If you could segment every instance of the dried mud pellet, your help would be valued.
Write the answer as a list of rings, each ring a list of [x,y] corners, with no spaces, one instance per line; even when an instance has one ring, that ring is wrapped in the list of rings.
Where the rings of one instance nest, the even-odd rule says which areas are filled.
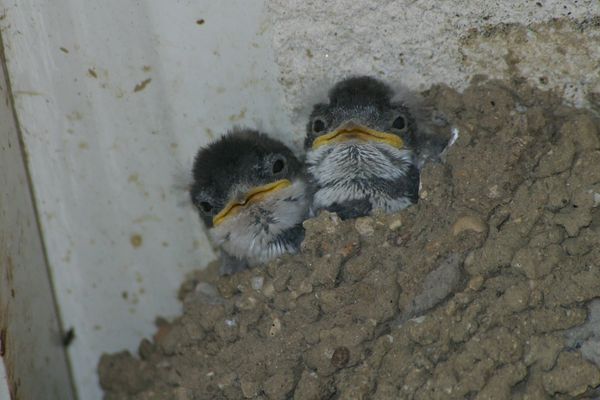
[[[484,278],[482,276],[478,275],[476,276],[474,276],[468,283],[469,290],[470,289],[476,291],[478,291],[482,286],[484,282]]]
[[[338,253],[344,258],[346,258],[352,255],[359,247],[360,246],[358,242],[354,241],[353,241],[346,244],[342,247],[341,248]]]
[[[269,330],[269,334],[271,337],[275,336],[280,333],[281,329],[281,321],[278,319],[280,318],[274,318],[270,328]]]
[[[391,230],[395,230],[401,227],[403,223],[402,224],[402,219],[399,217],[390,222],[389,225],[389,229]]]
[[[350,357],[350,352],[348,348],[343,346],[342,346],[335,349],[331,359],[331,364],[336,368],[342,368],[346,366],[349,361]]]
[[[242,310],[251,310],[255,308],[258,302],[258,301],[255,297],[251,296],[245,296],[241,298],[235,303],[238,308]]]
[[[260,276],[256,276],[251,279],[251,285],[253,289],[258,291],[262,289],[263,287],[264,281],[264,277]]]
[[[264,285],[262,291],[263,295],[269,298],[272,297],[275,291],[275,286],[274,288],[273,282],[270,281],[265,284]]]
[[[146,338],[144,338],[140,343],[139,347],[138,348],[138,353],[140,357],[142,360],[146,360],[150,358],[150,357],[154,351],[155,347],[151,341]]]
[[[375,230],[374,227],[374,222],[372,218],[368,217],[360,217],[362,218],[357,218],[355,222],[355,228],[358,233],[362,236],[371,236],[373,235]]]
[[[446,315],[451,316],[455,315],[458,308],[456,302],[455,302],[452,300],[451,300],[447,303],[445,311]]]
[[[457,235],[462,232],[470,230],[479,233],[484,233],[487,229],[487,225],[480,217],[469,215],[471,216],[464,216],[460,218],[453,224],[452,229],[452,234]]]
[[[245,379],[241,379],[240,386],[242,390],[242,392],[245,398],[252,398],[256,396],[259,390],[259,386],[257,382],[251,381]]]
[[[476,252],[472,251],[468,253],[464,260],[463,265],[467,268],[468,268],[473,265],[473,263],[475,259],[475,253]]]

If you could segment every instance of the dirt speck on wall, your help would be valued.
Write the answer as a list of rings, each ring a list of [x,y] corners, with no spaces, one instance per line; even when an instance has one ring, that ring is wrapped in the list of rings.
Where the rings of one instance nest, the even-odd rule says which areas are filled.
[[[103,356],[99,364],[100,381],[107,399],[549,399],[596,398],[600,373],[594,351],[581,352],[600,340],[597,307],[591,300],[600,296],[600,123],[590,112],[562,106],[562,98],[522,84],[479,80],[461,94],[444,86],[435,86],[423,94],[458,130],[459,136],[441,163],[430,164],[423,169],[419,204],[398,213],[343,221],[328,212],[305,222],[306,236],[300,255],[286,256],[267,265],[229,277],[218,277],[205,270],[182,285],[183,316],[161,326],[152,340],[142,340],[136,357],[126,352]]]

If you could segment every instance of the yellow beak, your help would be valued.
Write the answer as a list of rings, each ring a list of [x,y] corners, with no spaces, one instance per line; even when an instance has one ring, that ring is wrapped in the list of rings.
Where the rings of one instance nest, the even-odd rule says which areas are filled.
[[[401,148],[404,146],[401,138],[396,135],[371,129],[365,126],[350,121],[341,125],[334,131],[315,139],[311,148],[315,149],[323,145],[351,140],[376,141],[388,144],[397,148]]]
[[[225,219],[238,213],[242,208],[251,203],[259,201],[270,194],[290,186],[291,182],[287,179],[283,179],[278,181],[253,188],[247,192],[243,200],[239,201],[230,201],[218,214],[213,217],[213,226],[216,226],[222,223]]]

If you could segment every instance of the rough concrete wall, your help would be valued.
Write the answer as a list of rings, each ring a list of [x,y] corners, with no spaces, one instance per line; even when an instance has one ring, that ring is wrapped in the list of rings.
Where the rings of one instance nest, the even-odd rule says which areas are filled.
[[[273,26],[276,58],[280,68],[280,82],[285,86],[287,106],[300,117],[295,124],[301,131],[306,105],[324,88],[340,77],[350,74],[372,74],[393,82],[399,82],[410,89],[423,90],[436,83],[445,83],[454,88],[463,89],[474,75],[482,74],[501,79],[526,79],[540,88],[559,90],[570,105],[600,107],[600,2],[593,0],[566,1],[562,0],[519,1],[509,0],[453,0],[447,1],[415,0],[337,0],[331,1],[275,0],[270,2],[269,11]]]

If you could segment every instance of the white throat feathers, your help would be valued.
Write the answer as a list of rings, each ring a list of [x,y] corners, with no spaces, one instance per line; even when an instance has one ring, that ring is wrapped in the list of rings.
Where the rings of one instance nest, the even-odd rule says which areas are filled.
[[[210,234],[213,240],[228,254],[239,259],[246,259],[251,267],[265,262],[286,253],[294,253],[298,251],[298,227],[307,216],[309,204],[305,189],[307,184],[298,178],[290,186],[280,190],[257,202],[249,204],[242,210],[236,214],[229,217],[220,224],[210,229]]]
[[[404,148],[399,149],[385,143],[371,142],[348,141],[342,143],[327,145],[308,151],[306,160],[307,170],[316,189],[312,207],[313,211],[324,209],[336,203],[340,204],[349,201],[366,199],[370,201],[373,210],[380,209],[386,212],[394,212],[412,205],[412,201],[406,197],[395,197],[389,194],[394,190],[386,190],[398,180],[405,177],[410,167],[414,162],[414,153],[409,149]]]

